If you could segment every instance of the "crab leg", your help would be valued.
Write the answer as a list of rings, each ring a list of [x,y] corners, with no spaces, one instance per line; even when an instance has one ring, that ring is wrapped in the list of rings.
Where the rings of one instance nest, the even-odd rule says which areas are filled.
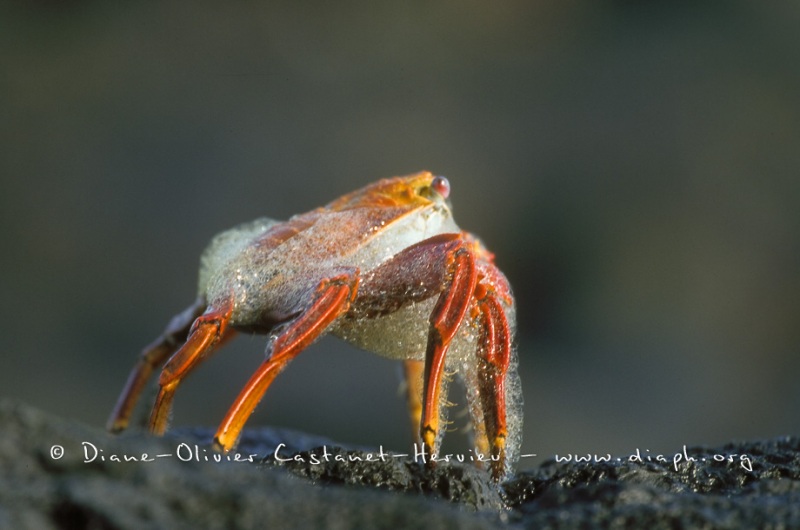
[[[193,321],[206,310],[206,303],[199,299],[195,304],[173,317],[161,336],[143,350],[138,363],[134,366],[114,408],[107,422],[107,429],[112,432],[120,432],[128,426],[131,414],[142,391],[153,371],[159,368],[178,348],[181,343],[185,340]]]
[[[230,450],[236,443],[245,423],[274,379],[297,354],[317,339],[336,318],[347,311],[356,294],[358,282],[358,277],[352,274],[343,274],[320,282],[310,306],[294,320],[289,323],[270,343],[268,357],[251,377],[234,402],[219,427],[214,442],[216,447],[224,451]]]
[[[210,308],[195,320],[185,343],[169,360],[162,371],[159,380],[159,391],[151,413],[149,426],[152,433],[161,435],[165,432],[175,391],[184,377],[204,359],[220,341],[231,336],[228,326],[233,308],[232,303],[224,303],[219,309]]]
[[[440,414],[440,397],[446,352],[462,321],[470,304],[472,294],[476,285],[477,275],[474,258],[460,240],[454,240],[447,250],[447,274],[443,290],[438,299],[430,318],[430,328],[425,362],[423,410],[421,435],[426,451],[430,454],[435,453]]]
[[[478,300],[478,306],[483,319],[483,333],[478,355],[478,387],[481,398],[486,436],[491,452],[491,473],[497,481],[504,475],[506,462],[505,448],[507,435],[505,389],[505,377],[509,367],[511,352],[511,334],[509,325],[502,307],[494,294],[490,293]]]
[[[420,428],[422,413],[422,406],[424,362],[415,360],[406,360],[403,364],[404,369],[406,398],[411,422],[412,430],[415,440]]]
[[[463,239],[459,233],[444,233],[429,238],[407,248],[380,266],[365,278],[359,296],[359,305],[350,312],[362,317],[367,317],[390,313],[400,308],[396,300],[403,300],[407,303],[421,301],[439,295],[429,319],[429,330],[424,363],[423,388],[417,383],[415,388],[414,377],[408,377],[409,390],[422,396],[421,413],[415,412],[413,393],[409,395],[409,405],[412,419],[422,418],[416,426],[424,445],[426,453],[430,455],[437,450],[444,368],[447,350],[470,306],[477,279],[477,269],[471,243]],[[406,364],[407,375],[414,371],[413,364]]]

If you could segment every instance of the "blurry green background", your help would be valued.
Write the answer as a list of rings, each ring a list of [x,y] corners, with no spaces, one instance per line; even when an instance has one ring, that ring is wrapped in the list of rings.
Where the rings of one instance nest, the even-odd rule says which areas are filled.
[[[280,219],[310,209],[378,178],[426,169],[449,176],[457,222],[485,240],[514,286],[519,312],[518,344],[526,404],[523,451],[544,457],[576,451],[627,454],[635,449],[674,452],[683,444],[716,444],[733,439],[800,433],[800,8],[797,3],[588,2],[512,0],[501,2],[166,2],[124,6],[93,2],[16,2],[0,7],[0,121],[2,346],[0,392],[65,416],[102,426],[139,352],[194,295],[198,256],[212,234],[263,214]],[[281,425],[329,436],[340,441],[406,450],[410,440],[396,364],[327,338],[297,358],[268,393],[249,425]],[[216,425],[246,379],[263,359],[265,337],[241,337],[194,373],[177,393],[174,425]]]

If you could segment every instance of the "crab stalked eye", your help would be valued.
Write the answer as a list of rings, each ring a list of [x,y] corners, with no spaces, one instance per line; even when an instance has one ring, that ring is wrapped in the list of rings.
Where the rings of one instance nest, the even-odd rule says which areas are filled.
[[[448,198],[450,191],[450,184],[447,178],[443,176],[435,176],[431,183],[431,188],[437,192],[444,199]]]

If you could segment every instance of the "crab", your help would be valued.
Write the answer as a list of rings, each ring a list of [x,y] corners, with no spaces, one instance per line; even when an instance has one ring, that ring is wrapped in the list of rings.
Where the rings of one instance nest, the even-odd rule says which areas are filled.
[[[237,226],[214,237],[201,257],[197,301],[172,319],[161,336],[143,350],[108,421],[108,429],[115,433],[127,428],[137,400],[152,373],[161,367],[157,394],[149,420],[149,430],[158,436],[166,432],[173,396],[182,380],[220,345],[238,332],[268,334],[266,357],[237,396],[216,432],[214,446],[225,453],[233,449],[247,420],[276,376],[304,349],[328,332],[362,349],[403,362],[410,415],[425,462],[436,462],[447,422],[447,384],[455,373],[464,381],[473,429],[475,454],[467,458],[488,469],[496,482],[507,478],[518,455],[521,437],[521,393],[514,342],[515,304],[508,280],[494,264],[494,257],[475,236],[458,228],[453,219],[449,201],[450,185],[446,178],[424,172],[384,179],[343,196],[325,206],[280,222],[265,218]]]

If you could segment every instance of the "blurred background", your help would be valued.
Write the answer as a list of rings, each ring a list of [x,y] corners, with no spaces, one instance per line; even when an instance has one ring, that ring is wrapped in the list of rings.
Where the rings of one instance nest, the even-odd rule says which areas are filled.
[[[456,220],[485,241],[514,286],[519,312],[518,342],[525,401],[523,452],[541,455],[521,463],[524,468],[558,452],[676,452],[684,444],[711,444],[800,433],[800,45],[800,7],[795,3],[591,2],[550,1],[357,3],[353,2],[167,2],[125,6],[77,1],[4,3],[0,17],[0,217],[3,354],[0,358],[0,395],[102,427],[140,350],[194,299],[198,257],[211,235],[261,215],[282,219],[313,208],[379,178],[427,169],[450,178]],[[303,354],[279,377],[248,424],[293,427],[346,442],[405,451],[411,446],[396,364],[326,337]],[[262,360],[266,338],[242,336],[187,379],[176,396],[174,425],[217,425],[241,386]]]

